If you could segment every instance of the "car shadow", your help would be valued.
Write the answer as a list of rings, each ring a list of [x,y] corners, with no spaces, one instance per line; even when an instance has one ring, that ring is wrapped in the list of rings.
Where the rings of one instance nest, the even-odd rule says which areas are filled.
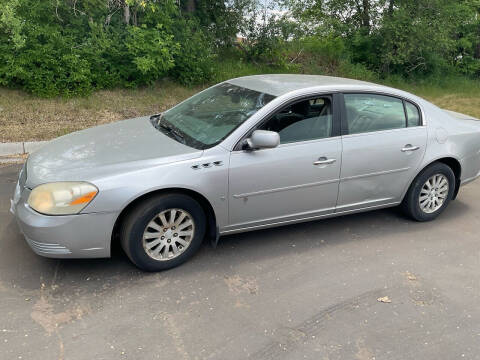
[[[312,251],[327,246],[343,246],[350,242],[365,242],[366,247],[369,241],[389,235],[403,234],[410,239],[421,237],[432,228],[441,224],[453,223],[469,210],[469,206],[460,199],[451,204],[445,213],[434,222],[424,223],[413,222],[405,217],[395,208],[357,214],[250,232],[222,237],[215,250],[206,241],[197,254],[188,262],[177,268],[155,274],[140,271],[133,265],[118,246],[113,246],[112,257],[108,259],[73,259],[61,260],[44,258],[34,254],[23,239],[12,217],[1,237],[0,268],[0,283],[28,291],[37,291],[47,287],[53,296],[68,294],[77,296],[106,293],[125,286],[142,281],[166,279],[175,281],[190,276],[201,276],[206,273],[228,274],[234,266],[245,264],[258,264],[294,254],[299,257]]]

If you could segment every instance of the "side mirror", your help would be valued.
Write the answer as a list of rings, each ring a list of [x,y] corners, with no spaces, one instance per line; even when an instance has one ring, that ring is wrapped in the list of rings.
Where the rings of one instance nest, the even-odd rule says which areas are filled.
[[[254,150],[270,148],[276,148],[280,143],[280,137],[277,132],[262,130],[255,130],[252,134],[250,138],[246,139],[244,145],[244,149]]]

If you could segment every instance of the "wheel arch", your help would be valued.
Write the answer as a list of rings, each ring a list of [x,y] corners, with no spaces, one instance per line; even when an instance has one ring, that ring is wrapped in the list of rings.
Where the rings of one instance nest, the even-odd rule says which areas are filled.
[[[111,237],[111,249],[114,247],[119,246],[119,232],[126,215],[139,203],[155,195],[168,194],[174,193],[186,195],[192,198],[198,202],[204,211],[207,218],[207,229],[206,233],[208,238],[211,240],[214,247],[218,241],[219,233],[216,217],[213,207],[208,199],[203,195],[193,190],[179,187],[173,187],[171,188],[165,188],[151,191],[141,195],[129,202],[122,210],[115,221]]]
[[[454,173],[455,177],[455,189],[453,197],[455,200],[457,196],[460,188],[462,171],[461,163],[456,159],[452,157],[445,157],[443,158],[437,159],[436,162],[438,162],[443,163],[451,168]]]
[[[415,180],[424,170],[430,166],[435,163],[442,163],[450,167],[454,173],[455,177],[455,189],[453,199],[457,197],[460,187],[462,170],[461,164],[459,160],[453,157],[449,156],[444,156],[446,157],[437,158],[431,161],[420,169],[410,183],[406,191],[405,190],[404,198],[408,190]]]

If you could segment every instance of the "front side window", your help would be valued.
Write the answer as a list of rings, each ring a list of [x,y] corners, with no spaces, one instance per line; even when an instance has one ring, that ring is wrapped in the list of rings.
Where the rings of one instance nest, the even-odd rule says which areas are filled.
[[[331,136],[333,119],[332,112],[332,103],[330,98],[326,97],[299,101],[283,109],[272,116],[260,129],[265,130],[274,131],[280,134],[280,143],[282,144],[327,138]]]
[[[204,149],[216,145],[228,136],[235,129],[268,103],[276,97],[271,95],[227,83],[223,83],[204,91],[190,98],[162,114],[154,123],[155,127],[175,139],[195,148]]]
[[[397,98],[382,95],[366,94],[344,94],[346,110],[346,117],[350,134],[354,134],[371,132],[395,129],[404,128],[407,126],[405,111],[402,100]]]

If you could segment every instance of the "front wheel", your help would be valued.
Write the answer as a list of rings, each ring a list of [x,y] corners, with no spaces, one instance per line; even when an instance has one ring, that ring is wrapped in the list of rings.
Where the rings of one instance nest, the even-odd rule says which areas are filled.
[[[205,237],[206,219],[203,209],[194,199],[182,194],[165,194],[152,197],[138,204],[127,216],[123,224],[120,238],[123,249],[132,262],[140,268],[147,271],[158,271],[168,269],[182,264],[196,252]]]
[[[402,208],[406,214],[415,220],[422,222],[434,220],[444,211],[453,197],[455,186],[455,176],[450,167],[442,163],[435,163],[422,171],[413,182],[408,191],[402,204]]]

